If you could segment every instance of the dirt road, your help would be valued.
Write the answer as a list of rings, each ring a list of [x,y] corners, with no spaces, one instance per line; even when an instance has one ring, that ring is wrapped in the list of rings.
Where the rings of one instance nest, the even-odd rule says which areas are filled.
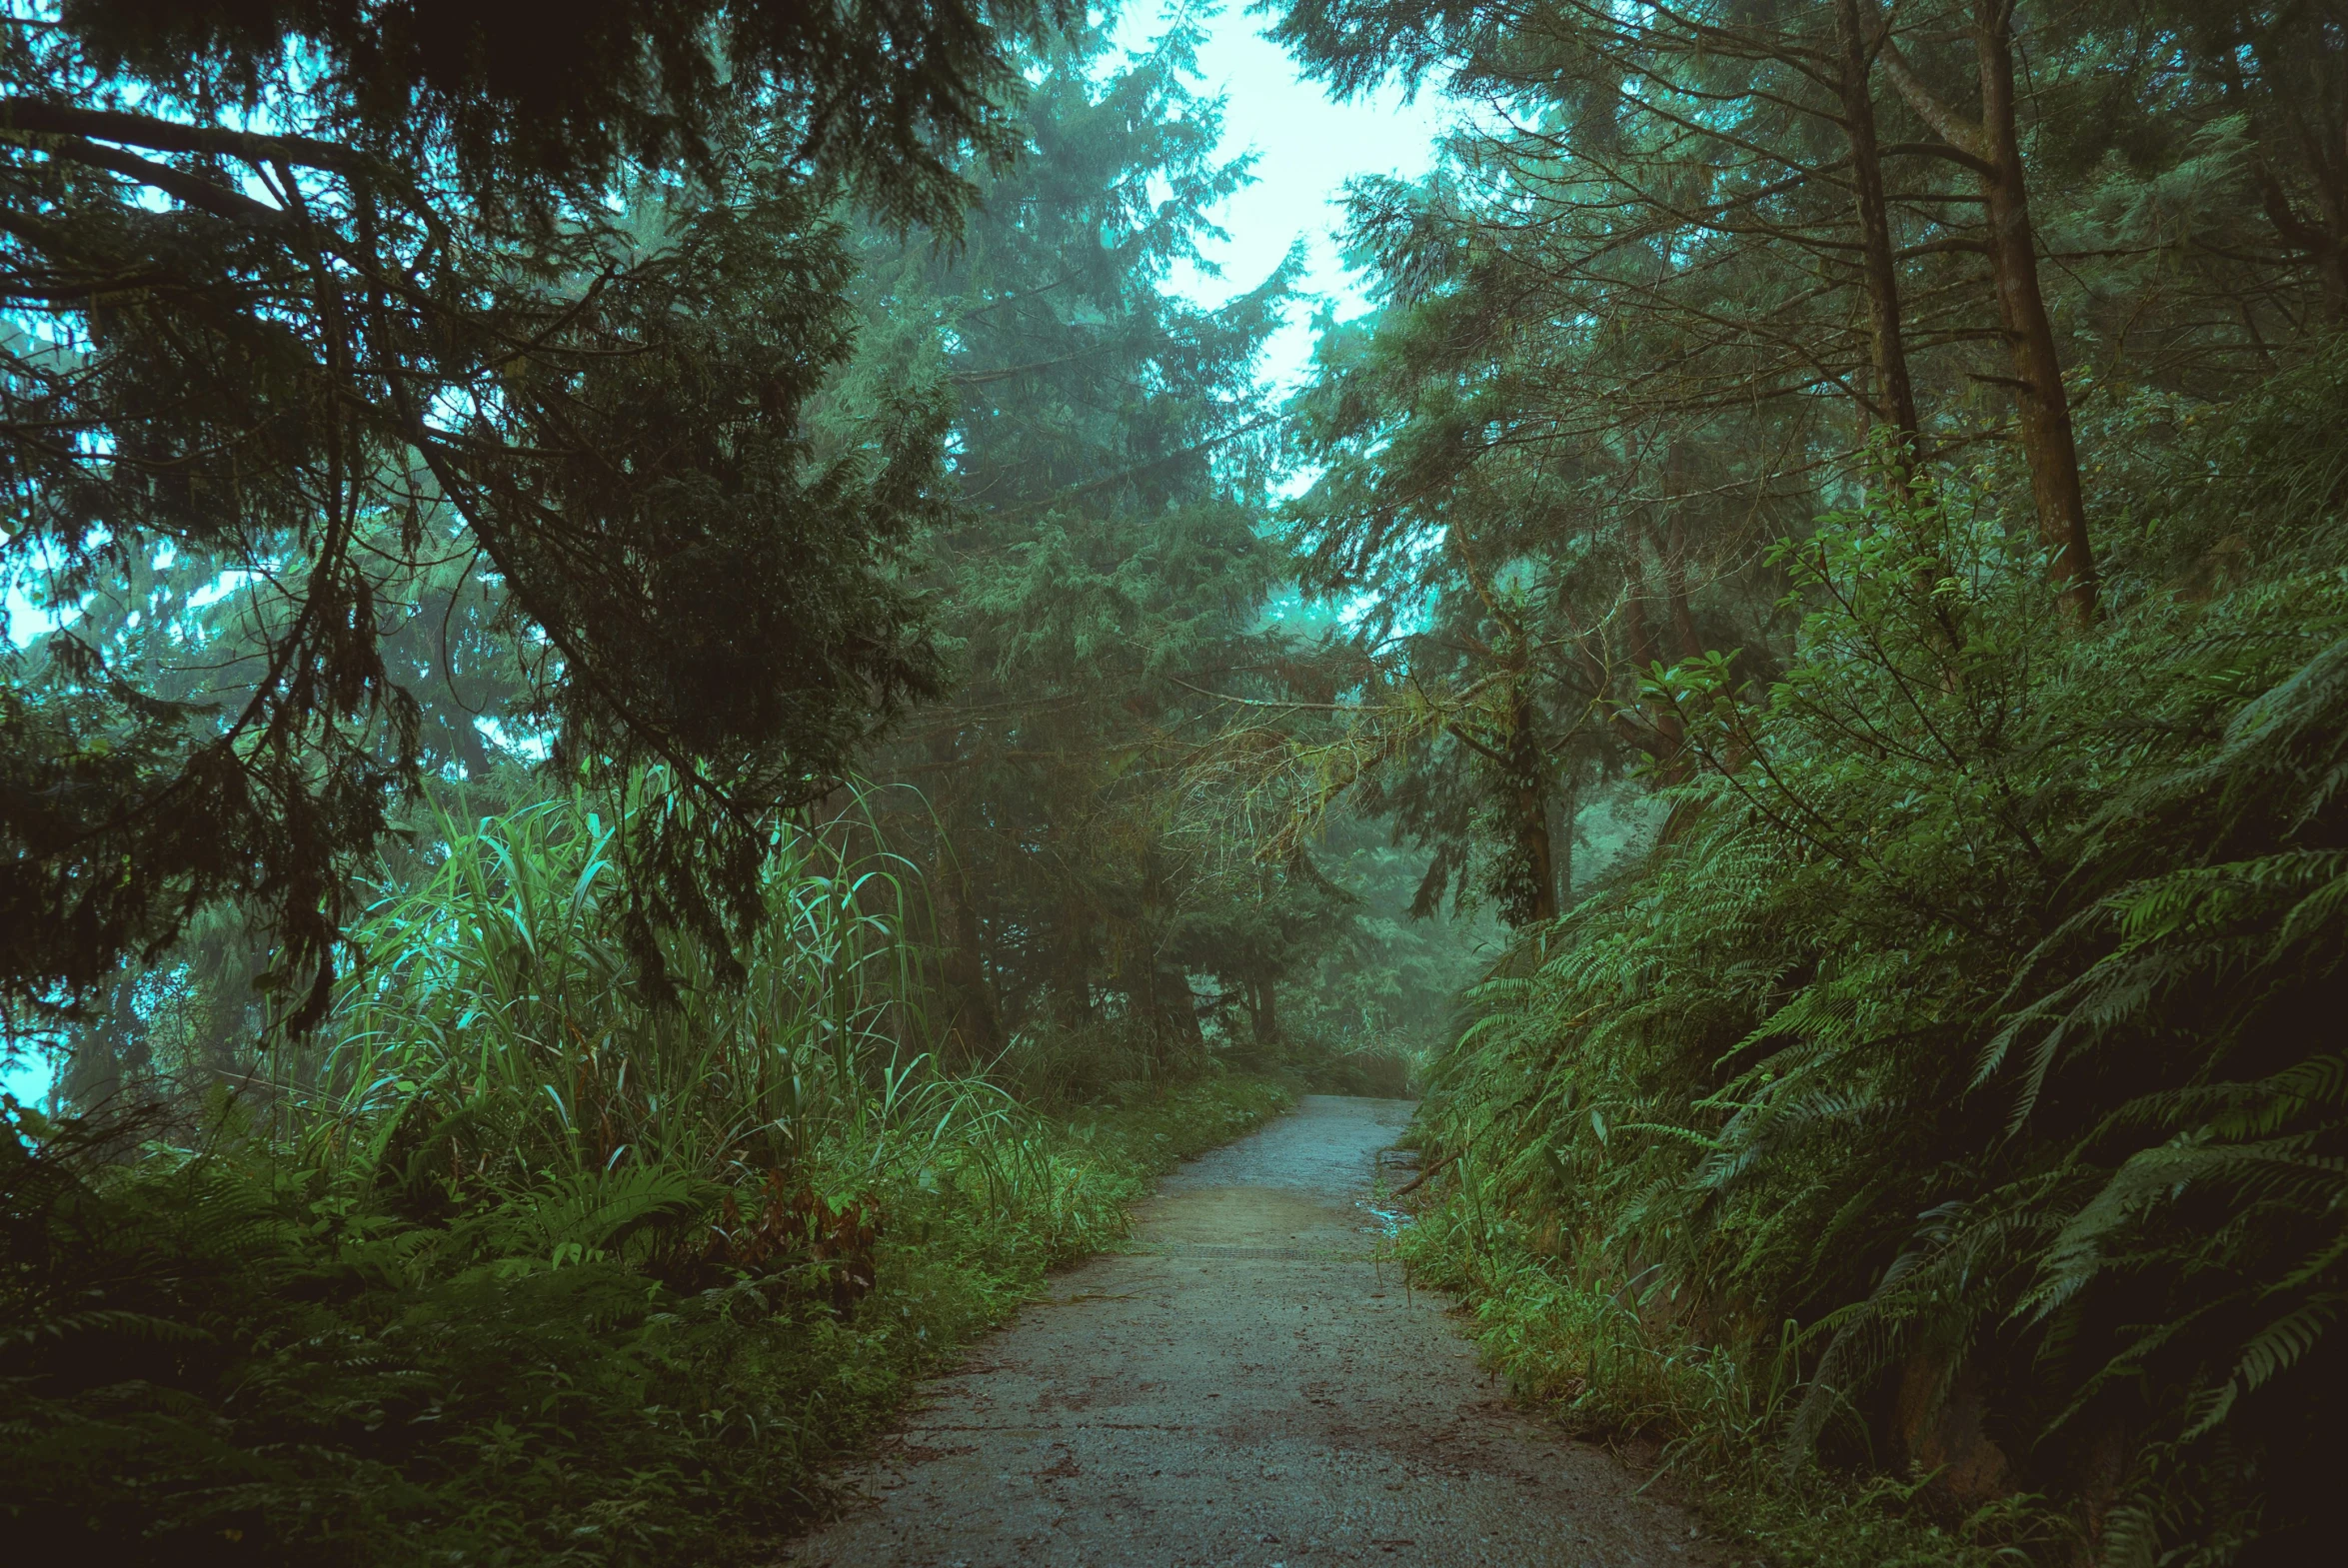
[[[1478,1367],[1441,1298],[1406,1290],[1394,1266],[1371,1260],[1379,1222],[1365,1207],[1375,1156],[1407,1121],[1409,1102],[1309,1095],[1295,1114],[1181,1169],[1143,1210],[1135,1247],[1055,1278],[1050,1298],[977,1347],[965,1368],[938,1383],[856,1484],[874,1500],[798,1546],[791,1561],[826,1568],[1226,1565],[1278,1568],[1344,1562],[1592,1568],[1719,1563],[1682,1511],[1637,1493],[1637,1480],[1603,1452],[1564,1442],[1516,1411]]]

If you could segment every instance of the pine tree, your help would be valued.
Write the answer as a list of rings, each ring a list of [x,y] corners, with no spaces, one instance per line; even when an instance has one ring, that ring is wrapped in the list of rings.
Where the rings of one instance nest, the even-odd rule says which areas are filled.
[[[931,407],[887,408],[853,461],[813,463],[798,411],[851,346],[850,261],[832,210],[844,193],[898,219],[950,219],[970,159],[1001,151],[1015,84],[1005,49],[1038,15],[1028,6],[611,3],[552,27],[542,8],[497,1],[458,8],[82,4],[0,26],[0,286],[6,290],[6,579],[65,623],[10,664],[0,714],[0,1005],[27,1024],[72,1003],[127,953],[154,953],[199,909],[224,898],[268,906],[295,1020],[318,1015],[348,880],[425,765],[419,705],[383,649],[399,596],[445,558],[486,562],[508,627],[536,661],[542,715],[563,758],[663,764],[726,808],[631,844],[638,949],[658,979],[658,923],[716,936],[754,916],[759,812],[826,786],[876,716],[935,686],[935,663],[890,564],[935,488],[939,431]],[[163,557],[252,592],[238,663],[192,694],[85,637],[73,620],[90,595],[125,597]]]
[[[1179,767],[1220,693],[1255,689],[1282,655],[1260,615],[1288,562],[1260,527],[1276,439],[1254,367],[1292,286],[1289,266],[1211,309],[1185,304],[1171,288],[1176,266],[1197,264],[1213,206],[1247,177],[1245,161],[1220,157],[1220,107],[1193,88],[1195,28],[1184,22],[1137,56],[1115,61],[1102,32],[1071,33],[1036,55],[1025,126],[1030,152],[1010,169],[976,176],[978,198],[958,237],[902,246],[880,235],[866,247],[876,306],[903,327],[899,365],[930,363],[954,400],[950,465],[960,505],[924,545],[940,631],[958,682],[953,697],[908,719],[877,771],[918,787],[937,826],[930,861],[955,1028],[964,1048],[983,1056],[1015,1028],[1121,1018],[1178,1040],[1201,1032],[1191,972],[1217,975],[1267,1029],[1292,932],[1321,917],[1328,895],[1280,867],[1259,871],[1181,823]]]

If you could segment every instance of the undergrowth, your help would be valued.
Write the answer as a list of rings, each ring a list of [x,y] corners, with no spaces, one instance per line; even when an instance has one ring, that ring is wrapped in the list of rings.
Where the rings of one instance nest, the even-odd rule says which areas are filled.
[[[661,1246],[695,1227],[644,1227],[615,1182],[598,1210],[575,1204],[561,1223],[510,1205],[429,1219],[404,1214],[362,1179],[258,1147],[100,1162],[91,1127],[47,1125],[12,1103],[0,1157],[11,1266],[0,1299],[0,1376],[6,1376],[9,1536],[21,1550],[74,1550],[109,1563],[708,1563],[738,1560],[803,1520],[819,1502],[818,1466],[856,1444],[917,1380],[1029,1297],[1045,1271],[1115,1240],[1153,1174],[1247,1130],[1286,1104],[1284,1091],[1258,1080],[1223,1076],[1164,1090],[1066,1122],[1016,1115],[1003,1126],[1034,1178],[1017,1194],[993,1187],[945,1147],[928,1163],[863,1177],[851,1200],[862,1244],[834,1219],[809,1238],[804,1194],[784,1197],[774,1254],[725,1267],[717,1280],[661,1279]]]
[[[1648,699],[1674,708],[1702,765],[1657,851],[1524,940],[1476,994],[1475,1020],[1433,1072],[1419,1136],[1444,1166],[1409,1252],[1421,1274],[1468,1296],[1486,1352],[1528,1391],[1596,1429],[1647,1433],[1750,1548],[1787,1563],[2041,1561],[2194,1568],[2307,1561],[2326,1528],[2323,1464],[2348,1358],[2334,1329],[2348,1301],[2348,1084],[2337,1027],[2348,985],[2348,572],[2342,569],[2338,357],[2206,422],[2146,480],[2136,544],[2116,557],[2113,615],[2084,632],[2054,615],[2035,544],[1972,474],[1926,473],[1777,551],[1802,632],[1786,673],[1761,690],[1719,656],[1649,673]],[[2188,545],[2222,527],[2231,545],[2219,579]]]
[[[2012,1564],[2075,1561],[2082,1537],[2074,1522],[2036,1495],[2018,1493],[1960,1508],[1946,1507],[1927,1476],[1893,1474],[1890,1453],[1869,1456],[1875,1463],[1838,1469],[1783,1462],[1778,1440],[1800,1386],[1798,1344],[1725,1348],[1653,1319],[1655,1279],[1585,1279],[1505,1221],[1480,1228],[1472,1199],[1456,1194],[1399,1235],[1398,1255],[1416,1283],[1463,1297],[1471,1311],[1467,1332],[1518,1399],[1561,1420],[1568,1429],[1598,1442],[1640,1441],[1730,1546],[1728,1560],[1822,1568],[2011,1568]]]
[[[759,1557],[822,1503],[821,1466],[858,1442],[918,1378],[1030,1296],[1044,1272],[1114,1242],[1155,1173],[1245,1131],[1289,1102],[1285,1086],[1213,1065],[1039,1109],[988,1077],[945,1074],[921,1048],[919,953],[906,940],[915,894],[886,855],[852,852],[853,826],[777,827],[769,850],[766,934],[730,976],[688,941],[667,950],[666,998],[646,994],[617,925],[612,843],[640,814],[681,808],[652,779],[610,820],[578,796],[475,819],[442,815],[419,874],[387,888],[352,934],[359,956],[318,1046],[278,1052],[203,1101],[50,1120],[9,1100],[0,1145],[0,1423],[11,1471],[0,1505],[13,1547],[117,1564],[716,1564]]]
[[[1280,1082],[1295,1092],[1397,1098],[1411,1095],[1422,1062],[1406,1048],[1382,1039],[1350,1048],[1308,1035],[1283,1033],[1265,1041],[1244,1037],[1209,1046],[1202,1040],[1170,1041],[1164,1032],[1139,1028],[1121,1020],[1103,1020],[1080,1026],[1046,1025],[1023,1031],[988,1071],[1026,1103],[1048,1106],[1096,1103],[1138,1093],[1163,1080],[1182,1081],[1210,1065]]]
[[[1373,1041],[1354,1048],[1313,1037],[1282,1038],[1247,1061],[1258,1070],[1286,1075],[1311,1092],[1400,1099],[1412,1095],[1421,1063],[1408,1049],[1385,1041]]]

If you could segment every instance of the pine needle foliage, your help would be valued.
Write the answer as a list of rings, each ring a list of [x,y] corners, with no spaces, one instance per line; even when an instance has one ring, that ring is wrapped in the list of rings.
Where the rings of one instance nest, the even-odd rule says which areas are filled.
[[[1020,43],[1067,12],[1014,0],[811,5],[764,0],[610,0],[558,21],[525,4],[69,3],[0,10],[0,444],[10,522],[0,538],[0,585],[50,618],[38,648],[0,658],[0,1023],[31,1034],[70,1012],[127,957],[152,962],[203,907],[235,903],[277,926],[275,982],[304,1030],[325,1008],[345,891],[422,783],[423,719],[414,673],[385,657],[417,579],[456,562],[495,573],[505,651],[533,677],[535,719],[569,756],[665,765],[706,796],[691,843],[650,831],[627,847],[647,906],[709,941],[754,921],[759,813],[825,792],[877,719],[938,688],[938,659],[900,575],[906,543],[940,508],[942,410],[902,387],[847,456],[819,458],[805,418],[855,338],[843,206],[951,227],[969,188],[965,167],[1011,156]],[[165,634],[92,642],[82,606],[136,596],[166,561],[242,611],[234,643],[205,645],[182,602]],[[659,945],[638,930],[636,960],[657,985]]]

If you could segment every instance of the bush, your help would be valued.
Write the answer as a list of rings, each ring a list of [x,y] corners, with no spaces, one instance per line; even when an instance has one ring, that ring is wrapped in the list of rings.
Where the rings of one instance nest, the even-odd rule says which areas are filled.
[[[1065,1124],[1006,1115],[985,1151],[953,1139],[924,1143],[924,1163],[850,1169],[821,1159],[818,1178],[859,1178],[855,1225],[824,1224],[694,1290],[659,1277],[683,1237],[712,1234],[729,1216],[647,1178],[501,1194],[426,1220],[406,1216],[363,1167],[321,1168],[262,1144],[112,1162],[98,1128],[48,1124],[11,1102],[0,1173],[9,1244],[0,1304],[0,1374],[8,1389],[9,1531],[23,1551],[72,1550],[111,1563],[708,1562],[736,1560],[794,1525],[820,1500],[819,1465],[857,1441],[920,1376],[1026,1299],[1045,1270],[1115,1241],[1153,1173],[1253,1126],[1287,1102],[1274,1085],[1225,1077]]]
[[[883,859],[852,859],[847,834],[778,829],[765,882],[772,922],[736,981],[686,941],[666,952],[673,1000],[648,996],[612,928],[611,824],[577,798],[466,822],[445,816],[424,876],[387,893],[352,934],[360,952],[321,1049],[282,1057],[259,1100],[215,1096],[204,1113],[50,1121],[9,1101],[0,1148],[0,1376],[8,1392],[9,1532],[22,1551],[76,1552],[109,1563],[710,1563],[754,1556],[820,1501],[820,1464],[859,1439],[919,1375],[1028,1297],[1043,1272],[1117,1240],[1152,1174],[1273,1115],[1288,1099],[1277,1084],[1228,1074],[1128,1092],[1118,1105],[1038,1111],[987,1078],[945,1076],[920,1049],[918,958],[905,944],[911,890]]]
[[[2042,1556],[2082,1533],[2107,1563],[2304,1561],[2344,1353],[2329,1329],[2348,1300],[2348,1081],[2329,1024],[2348,1004],[2348,573],[2275,530],[2244,547],[2259,567],[2219,595],[2145,593],[2091,637],[2071,636],[2052,618],[2029,539],[1953,473],[1862,515],[1832,517],[1780,554],[1803,630],[1785,678],[1755,693],[1719,658],[1656,674],[1648,696],[1675,705],[1706,768],[1653,860],[1535,935],[1433,1078],[1422,1136],[1453,1163],[1440,1207],[1412,1243],[1423,1267],[1470,1290],[1501,1364],[1598,1422],[1653,1431],[1731,1494],[1788,1498],[1816,1471],[1893,1473],[1922,1519],[1993,1509]],[[2307,424],[2262,405],[2181,455],[2185,471],[2247,441],[2262,452]],[[2019,1522],[2031,1493],[2073,1500],[2071,1527]],[[2312,492],[2269,473],[2259,494],[2339,494],[2330,470]]]

